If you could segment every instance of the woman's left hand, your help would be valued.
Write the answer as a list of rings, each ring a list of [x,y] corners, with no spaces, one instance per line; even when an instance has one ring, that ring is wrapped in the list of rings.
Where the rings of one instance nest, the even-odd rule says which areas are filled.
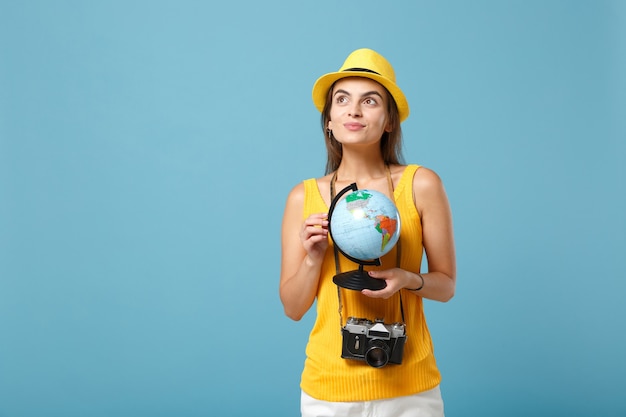
[[[390,297],[402,288],[410,288],[414,281],[414,276],[418,275],[399,268],[392,268],[392,269],[373,271],[368,271],[368,274],[373,278],[385,280],[387,286],[380,290],[373,290],[365,289],[361,291],[362,294],[373,298],[382,298],[386,299]]]

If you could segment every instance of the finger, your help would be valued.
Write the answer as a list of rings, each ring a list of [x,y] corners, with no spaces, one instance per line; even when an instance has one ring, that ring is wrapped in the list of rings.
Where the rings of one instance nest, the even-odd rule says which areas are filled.
[[[317,226],[305,226],[302,231],[302,234],[305,239],[318,235],[325,236],[328,234],[328,230],[326,228]]]
[[[308,241],[314,244],[321,242],[323,242],[327,240],[327,236],[325,235],[313,235],[309,237]]]
[[[377,271],[371,270],[373,271],[368,271],[369,276],[373,278],[380,279],[384,279],[389,278],[386,273],[385,271]]]
[[[324,251],[328,244],[328,239],[327,234],[311,234],[313,235],[303,236],[302,239],[302,244],[305,250],[310,253],[317,250]]]
[[[307,220],[302,226],[302,233],[319,233],[321,232],[326,233],[328,229],[328,222],[324,220],[319,220],[321,221],[316,222],[312,220]]]
[[[309,221],[311,221],[315,223],[319,223],[321,221],[327,220],[328,216],[326,213],[315,213],[317,214],[312,214],[308,216],[306,220]]]
[[[386,289],[378,290],[373,290],[365,289],[361,291],[362,294],[371,298],[378,298],[387,299],[393,295],[394,291],[392,291],[388,288],[384,288]]]
[[[311,215],[308,217],[303,221],[303,225],[304,227],[309,226],[323,226],[328,224],[328,220],[327,220],[326,216],[322,215],[323,214],[320,214],[316,215]]]

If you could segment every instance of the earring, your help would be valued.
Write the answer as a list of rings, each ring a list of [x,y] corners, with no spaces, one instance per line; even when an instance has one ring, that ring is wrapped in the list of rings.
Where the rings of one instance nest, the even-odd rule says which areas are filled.
[[[327,129],[326,133],[327,132],[328,139],[332,139],[332,131],[331,129]]]

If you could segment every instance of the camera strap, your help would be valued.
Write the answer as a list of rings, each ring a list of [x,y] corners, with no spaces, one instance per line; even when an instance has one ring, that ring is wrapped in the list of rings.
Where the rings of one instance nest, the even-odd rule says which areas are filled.
[[[385,165],[389,189],[390,195],[395,205],[394,188],[389,166]],[[341,293],[341,287],[337,286],[338,301],[339,305],[338,310],[340,322],[340,327],[343,327],[343,316],[342,312],[343,308]],[[337,171],[335,171],[330,182],[330,199],[332,202],[335,198],[336,193],[335,188],[335,184],[337,175]],[[336,273],[337,275],[341,273],[339,259],[339,252],[333,241],[333,243],[335,266]],[[401,239],[399,239],[396,245],[396,267],[400,268],[401,264]],[[398,291],[402,323],[405,323],[401,291]]]

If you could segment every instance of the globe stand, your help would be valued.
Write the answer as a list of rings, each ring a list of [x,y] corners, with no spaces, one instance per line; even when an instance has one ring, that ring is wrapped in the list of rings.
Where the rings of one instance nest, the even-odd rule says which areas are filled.
[[[338,274],[334,276],[333,281],[335,284],[343,288],[360,291],[364,289],[376,290],[380,290],[386,287],[386,282],[381,279],[377,279],[370,277],[366,270],[365,272],[361,263],[358,270],[349,271]]]

